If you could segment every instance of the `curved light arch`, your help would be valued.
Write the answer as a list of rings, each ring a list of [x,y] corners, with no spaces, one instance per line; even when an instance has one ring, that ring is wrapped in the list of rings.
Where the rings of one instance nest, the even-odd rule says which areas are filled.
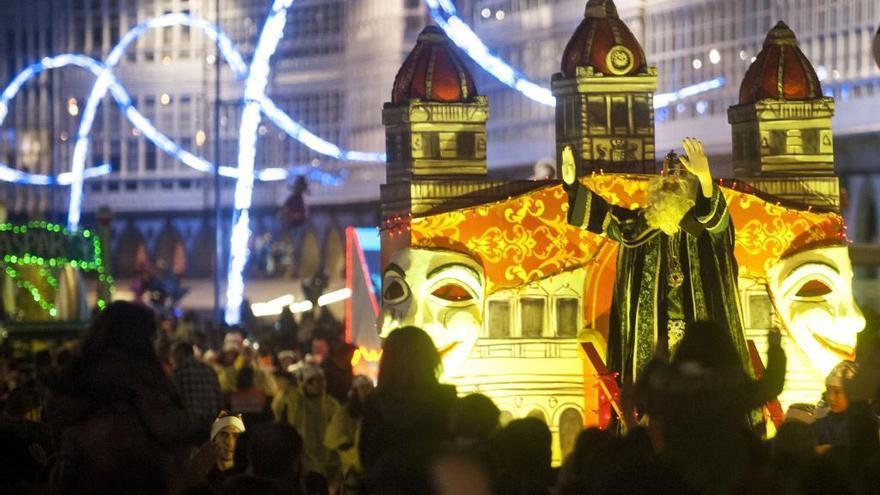
[[[216,165],[184,149],[175,141],[160,131],[134,106],[131,98],[112,72],[132,43],[149,29],[183,25],[201,30],[220,46],[220,54],[230,66],[235,77],[240,80],[248,76],[248,68],[231,40],[222,30],[205,20],[191,15],[178,13],[164,15],[146,20],[128,31],[111,51],[104,62],[79,54],[63,54],[45,58],[24,68],[6,87],[0,96],[0,125],[8,113],[8,103],[30,79],[47,70],[73,66],[88,70],[96,79],[87,99],[76,135],[71,171],[54,176],[24,172],[0,162],[0,181],[31,185],[71,185],[71,201],[68,211],[68,228],[78,229],[82,199],[82,184],[84,179],[110,173],[106,165],[87,168],[85,162],[88,152],[91,130],[101,99],[109,93],[128,120],[150,141],[160,149],[190,167],[201,172],[213,172]],[[316,152],[340,160],[367,162],[385,162],[385,153],[346,150],[317,136],[276,106],[265,94],[259,101],[261,111],[284,132]],[[337,185],[344,180],[344,173],[334,174],[321,171],[309,166],[303,165],[294,167],[272,167],[259,170],[254,179],[261,181],[280,181],[295,175],[307,175],[326,184]],[[220,165],[219,175],[233,179],[238,178],[237,167]]]

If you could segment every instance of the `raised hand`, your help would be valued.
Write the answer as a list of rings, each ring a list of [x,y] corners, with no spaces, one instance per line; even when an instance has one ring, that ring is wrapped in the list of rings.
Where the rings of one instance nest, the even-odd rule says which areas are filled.
[[[693,138],[684,138],[682,143],[686,156],[682,155],[680,158],[682,164],[688,171],[695,175],[700,183],[703,195],[707,198],[711,198],[713,184],[708,160],[701,142]]]
[[[561,171],[563,183],[567,188],[573,185],[576,181],[576,164],[571,146],[565,146],[562,151],[561,162]]]

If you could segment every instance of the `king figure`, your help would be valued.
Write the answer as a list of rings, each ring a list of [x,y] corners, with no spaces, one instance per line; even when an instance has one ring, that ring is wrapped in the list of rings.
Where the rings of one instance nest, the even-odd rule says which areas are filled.
[[[743,362],[744,368],[748,369],[737,283],[738,268],[734,255],[734,232],[724,197],[712,178],[707,157],[700,142],[694,139],[684,139],[683,144],[686,156],[677,157],[673,151],[664,158],[663,172],[649,179],[646,204],[643,208],[629,209],[611,204],[577,180],[575,158],[569,146],[562,151],[562,178],[569,197],[568,223],[591,232],[605,235],[619,243],[609,331],[607,359],[609,369],[619,373],[621,385],[631,384],[642,367],[652,359],[657,345],[673,354],[689,322],[709,319],[727,328]]]

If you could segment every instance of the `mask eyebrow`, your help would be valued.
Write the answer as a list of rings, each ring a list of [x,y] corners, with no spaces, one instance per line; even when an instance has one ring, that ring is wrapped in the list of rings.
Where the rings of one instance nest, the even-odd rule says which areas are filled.
[[[799,270],[805,267],[812,265],[818,265],[823,266],[829,269],[838,274],[840,273],[838,268],[828,263],[819,261],[810,261],[797,266],[792,268],[786,272],[784,274],[779,280],[785,280],[794,273]]]
[[[480,275],[476,270],[471,267],[461,263],[449,263],[437,267],[433,269],[428,273],[426,278],[430,279],[440,272],[452,268],[461,268],[471,273],[476,279],[482,283],[482,279]]]
[[[394,272],[401,276],[401,277],[405,277],[406,274],[404,270],[398,265],[394,263],[389,263],[384,272],[383,275],[388,273],[389,272]]]

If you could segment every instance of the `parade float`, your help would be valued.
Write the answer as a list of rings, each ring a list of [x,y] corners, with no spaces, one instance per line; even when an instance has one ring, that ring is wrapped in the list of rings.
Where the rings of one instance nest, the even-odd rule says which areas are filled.
[[[391,101],[383,108],[388,160],[386,184],[382,186],[380,337],[409,324],[426,329],[443,357],[443,379],[456,385],[460,394],[482,392],[497,403],[504,419],[530,416],[546,421],[553,434],[554,459],[558,462],[571,448],[583,425],[606,425],[619,401],[616,377],[605,368],[611,301],[617,268],[617,242],[568,224],[569,197],[559,181],[489,180],[486,162],[488,105],[452,43],[439,28],[427,27],[395,78]],[[768,407],[768,419],[779,421],[782,409],[795,402],[816,403],[823,389],[824,377],[837,362],[851,356],[864,320],[852,297],[852,273],[834,163],[832,130],[833,100],[824,96],[812,66],[798,47],[794,33],[781,22],[769,32],[763,47],[742,81],[739,103],[729,109],[733,146],[734,178],[716,179],[734,226],[740,312],[752,372],[760,373],[768,329],[780,327],[789,362],[785,389],[775,407]],[[566,147],[575,158],[578,181],[612,205],[635,210],[645,205],[648,179],[659,171],[655,153],[653,99],[658,73],[609,0],[589,0],[584,18],[562,54],[562,70],[551,79],[556,103],[556,163],[561,167]]]

